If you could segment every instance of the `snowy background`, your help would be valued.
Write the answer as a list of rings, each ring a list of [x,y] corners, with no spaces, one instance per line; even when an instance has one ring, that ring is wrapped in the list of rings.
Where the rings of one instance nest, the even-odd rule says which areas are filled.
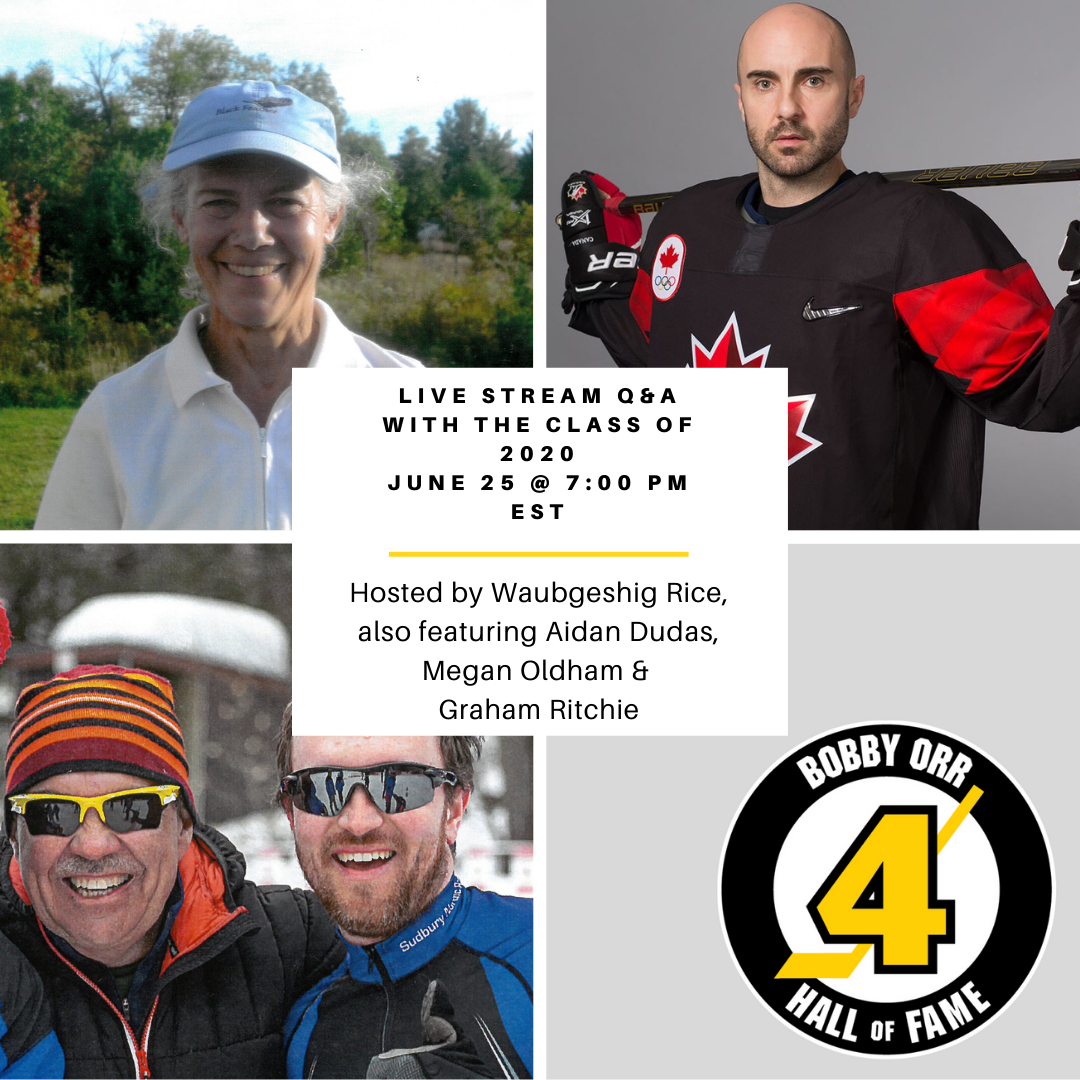
[[[17,695],[25,686],[81,663],[114,664],[148,669],[171,679],[183,731],[191,781],[201,818],[225,834],[245,854],[252,881],[303,886],[286,817],[275,802],[277,775],[274,748],[284,706],[291,698],[291,545],[199,544],[0,544],[0,598],[10,618],[13,643],[0,673],[0,742],[5,746]],[[477,770],[474,791],[457,843],[457,870],[465,883],[509,894],[532,895],[533,749],[531,736],[488,736]]]

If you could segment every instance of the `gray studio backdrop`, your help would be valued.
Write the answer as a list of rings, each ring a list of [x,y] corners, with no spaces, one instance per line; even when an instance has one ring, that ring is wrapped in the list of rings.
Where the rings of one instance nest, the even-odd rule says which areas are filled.
[[[1080,9],[1070,0],[1030,0],[1022,5],[998,0],[826,0],[822,5],[847,26],[867,86],[865,104],[852,125],[844,159],[855,172],[1080,157],[1076,67]],[[548,205],[557,211],[560,181],[580,167],[602,172],[630,194],[679,189],[710,178],[751,172],[755,168],[732,90],[738,42],[747,25],[771,5],[760,0],[576,0],[548,0]],[[988,430],[982,522],[983,529],[1080,528],[1080,436],[1020,432],[990,424]],[[1053,303],[1063,298],[1067,278],[1055,262],[1069,222],[1080,215],[1080,198],[1075,184],[970,191],[966,196],[989,212],[1032,266]],[[548,366],[607,366],[612,363],[599,340],[570,331],[559,307],[566,265],[556,228],[548,231]]]
[[[787,737],[565,737],[548,741],[548,1073],[553,1078],[803,1078],[1076,1078],[1075,963],[1078,947],[1075,805],[1077,737],[1072,619],[1080,599],[1072,546],[793,546],[790,557],[790,717]],[[924,1057],[887,1061],[844,1055],[803,1038],[763,1006],[741,980],[725,946],[718,914],[717,877],[726,829],[746,793],[775,762],[807,738],[838,726],[877,720],[922,722],[968,739],[1009,771],[1039,812],[1056,864],[1057,904],[1047,947],[1030,982],[1000,1016],[966,1040]],[[570,797],[575,777],[589,777],[593,795],[586,801]],[[1056,587],[1038,588],[1032,566]]]

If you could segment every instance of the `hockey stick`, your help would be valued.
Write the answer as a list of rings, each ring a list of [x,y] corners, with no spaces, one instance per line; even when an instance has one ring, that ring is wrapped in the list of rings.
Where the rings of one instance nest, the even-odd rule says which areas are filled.
[[[888,181],[916,183],[939,188],[965,188],[1073,181],[1080,181],[1080,159],[1069,159],[941,168],[916,171],[896,171],[882,174]],[[606,210],[627,214],[655,212],[677,193],[671,192],[626,197],[616,202],[609,199],[605,205]],[[560,213],[556,218],[556,224],[561,226],[563,217]]]

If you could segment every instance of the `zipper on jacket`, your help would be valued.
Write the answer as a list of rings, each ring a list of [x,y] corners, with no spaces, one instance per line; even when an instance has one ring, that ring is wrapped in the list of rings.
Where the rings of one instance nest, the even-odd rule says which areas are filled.
[[[386,1010],[381,1038],[381,1053],[395,1048],[389,1044],[389,1037],[392,1029],[394,1013],[394,1002],[392,994],[393,982],[385,965],[375,947],[364,947],[379,973],[386,999]]]
[[[268,427],[260,427],[259,431],[260,439],[260,448],[262,463],[262,493],[264,524],[264,529],[270,529],[268,501],[268,483],[267,470],[268,448]]]
[[[134,1031],[124,1016],[103,992],[101,988],[88,976],[83,974],[70,960],[53,945],[48,936],[43,933],[45,941],[58,957],[63,960],[72,971],[103,1000],[116,1015],[124,1030],[124,1038],[127,1043],[127,1051],[131,1054],[137,1080],[148,1080],[150,1073],[150,1067],[144,1052],[140,1050]]]
[[[121,1022],[128,1048],[133,1061],[137,1080],[148,1080],[151,1076],[145,1047],[140,1047],[130,1023],[124,1014],[129,1011],[127,999],[124,1000],[124,1013],[122,1013],[95,983],[57,950],[45,931],[38,918],[38,923],[45,941],[59,959],[73,971],[83,982],[97,993]],[[149,1021],[145,1032],[148,1037]]]
[[[141,1074],[141,1080],[150,1080],[151,1076],[148,1060],[148,1045],[151,1026],[160,999],[160,995],[156,996],[143,1030],[143,1035],[139,1049],[141,1065],[144,1071]]]

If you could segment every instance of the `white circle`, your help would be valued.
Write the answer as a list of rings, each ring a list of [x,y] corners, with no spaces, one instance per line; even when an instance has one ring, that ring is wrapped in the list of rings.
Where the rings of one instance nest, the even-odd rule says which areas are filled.
[[[895,777],[870,777],[838,787],[809,807],[789,831],[778,858],[773,881],[775,909],[780,928],[792,953],[850,953],[855,945],[823,943],[806,906],[879,806],[937,806],[936,831],[940,831],[958,806],[958,801],[934,786],[911,779]],[[995,856],[987,836],[972,814],[966,816],[938,856],[937,897],[955,901],[955,944],[937,944],[937,974],[894,973],[875,975],[873,956],[869,953],[847,979],[822,978],[821,982],[837,991],[866,1001],[897,1002],[932,994],[963,973],[979,956],[993,928],[999,904],[1000,883]]]

